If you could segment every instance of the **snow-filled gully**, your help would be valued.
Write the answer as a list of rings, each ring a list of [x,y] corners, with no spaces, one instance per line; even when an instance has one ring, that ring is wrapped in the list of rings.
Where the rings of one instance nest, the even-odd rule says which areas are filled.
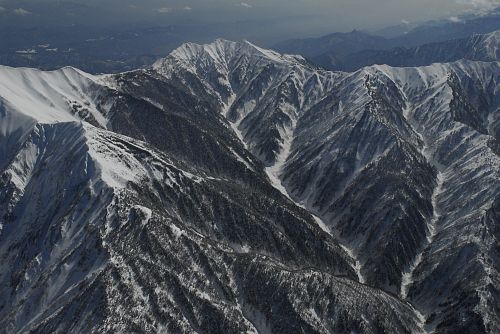
[[[436,185],[433,190],[431,201],[433,212],[432,216],[426,223],[427,232],[425,242],[416,256],[405,272],[403,272],[400,291],[400,298],[406,301],[411,285],[415,282],[414,277],[415,271],[422,262],[424,253],[432,243],[437,233],[437,226],[441,216],[439,205],[439,198],[443,191],[443,185],[445,182],[445,175],[443,172],[443,167],[435,159],[435,149],[429,144],[430,140],[417,130],[417,127],[411,114],[412,108],[408,104],[403,111],[403,116],[413,130],[419,137],[423,144],[419,151],[429,164],[437,171],[436,180]],[[415,313],[419,320],[421,329],[425,333],[433,333],[434,331],[431,325],[426,324],[427,317],[415,308]],[[408,98],[404,92],[402,93],[407,104]]]
[[[297,123],[297,119],[292,119],[292,126],[284,129],[284,141],[281,147],[281,151],[278,153],[275,164],[265,169],[266,173],[274,188],[279,191],[296,205],[307,210],[311,214],[318,225],[321,229],[333,237],[333,235],[326,224],[324,223],[322,219],[311,212],[308,208],[294,200],[293,199],[286,188],[282,183],[280,177],[285,164],[291,152],[292,142],[293,144],[294,134]],[[352,250],[345,245],[339,244],[352,260],[352,267],[356,273],[360,283],[364,284],[366,281],[361,271],[362,266]],[[229,121],[236,135],[247,149],[247,145],[244,141],[243,136],[238,127],[239,123],[233,123]],[[228,104],[223,111],[223,115],[227,116],[229,109],[234,98],[231,98]]]

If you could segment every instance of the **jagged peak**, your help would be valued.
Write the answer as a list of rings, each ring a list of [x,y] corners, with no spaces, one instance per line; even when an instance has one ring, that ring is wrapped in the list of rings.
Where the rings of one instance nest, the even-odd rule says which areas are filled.
[[[249,56],[255,56],[260,57],[274,63],[300,64],[304,65],[308,62],[300,55],[291,55],[281,54],[275,51],[259,47],[251,42],[246,40],[236,42],[220,38],[211,43],[205,44],[200,44],[189,42],[183,44],[172,52],[165,58],[159,59],[152,67],[158,69],[162,68],[173,59],[187,64],[192,65],[192,61],[201,57],[208,57],[213,61],[219,64],[224,64],[228,62],[234,57],[243,53]]]
[[[199,44],[191,42],[184,43],[179,47],[170,53],[169,57],[173,57],[179,60],[183,60],[188,61],[198,57],[203,54],[207,54],[215,59],[219,59],[226,51],[236,47],[237,43],[222,39],[218,39],[213,42],[208,44]]]

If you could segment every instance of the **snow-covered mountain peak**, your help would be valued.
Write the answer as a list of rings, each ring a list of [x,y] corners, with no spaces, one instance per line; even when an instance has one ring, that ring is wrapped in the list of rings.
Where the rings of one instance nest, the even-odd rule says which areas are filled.
[[[224,62],[226,57],[226,53],[234,52],[237,47],[237,43],[221,39],[218,39],[212,43],[208,44],[185,43],[173,51],[171,53],[169,56],[178,60],[188,62],[195,60],[200,57],[204,56],[208,56],[215,60],[219,62]],[[158,66],[162,64],[164,60],[162,59],[157,61],[154,67]]]
[[[283,55],[276,52],[259,47],[252,43],[245,40],[237,42],[222,39],[218,39],[213,42],[208,44],[185,43],[178,48],[171,52],[171,54],[165,58],[158,60],[153,66],[153,68],[164,74],[168,74],[174,65],[182,65],[195,73],[197,66],[213,64],[218,67],[227,68],[233,63],[238,61],[239,58],[244,57],[254,58],[252,60],[267,63],[294,65],[304,65],[308,63],[302,56],[294,55]]]

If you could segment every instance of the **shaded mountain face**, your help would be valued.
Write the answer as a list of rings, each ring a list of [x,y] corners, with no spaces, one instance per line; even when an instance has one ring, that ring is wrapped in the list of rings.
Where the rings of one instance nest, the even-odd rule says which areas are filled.
[[[249,44],[219,40],[209,45],[185,44],[149,69],[115,75],[93,76],[69,67],[53,72],[0,67],[0,267],[0,325],[8,331],[145,332],[350,332],[369,333],[498,332],[498,274],[499,104],[498,95],[499,63],[461,62],[417,68],[368,67],[352,74],[325,71],[312,66],[301,57],[284,55]]]

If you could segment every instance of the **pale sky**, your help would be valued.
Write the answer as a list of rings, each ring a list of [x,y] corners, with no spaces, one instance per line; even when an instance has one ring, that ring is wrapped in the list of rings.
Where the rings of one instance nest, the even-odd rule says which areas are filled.
[[[0,0],[0,25],[16,25],[75,24],[98,25],[137,24],[150,25],[219,24],[239,22],[273,24],[293,33],[315,34],[356,29],[371,29],[400,24],[405,24],[439,18],[448,18],[452,20],[458,15],[465,12],[480,12],[500,5],[500,0],[242,0],[70,0]]]

